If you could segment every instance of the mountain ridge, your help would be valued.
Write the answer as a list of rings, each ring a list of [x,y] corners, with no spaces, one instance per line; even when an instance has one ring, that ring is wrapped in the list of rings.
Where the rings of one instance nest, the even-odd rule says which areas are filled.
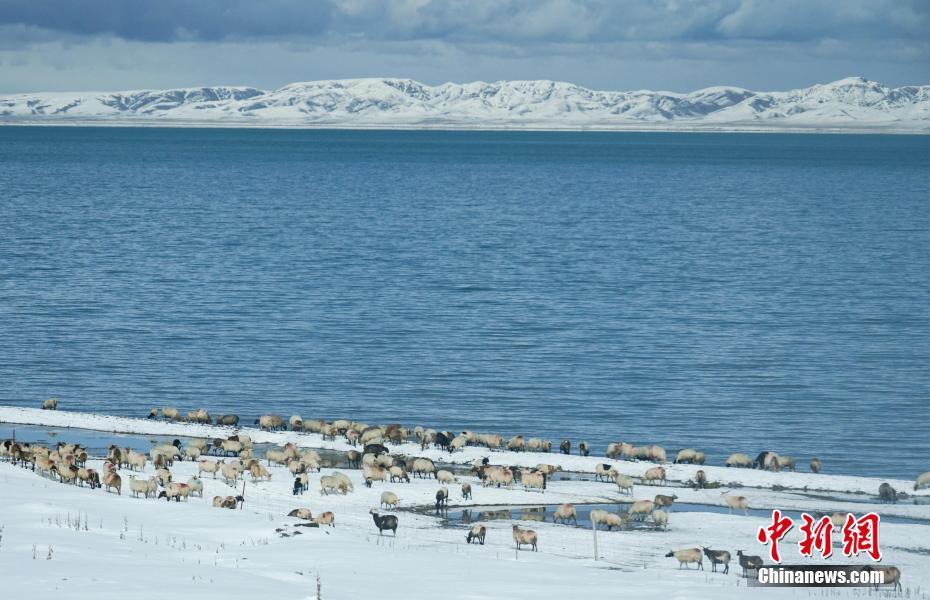
[[[689,92],[592,90],[567,82],[547,80],[507,80],[492,82],[444,83],[434,87],[406,78],[369,78],[294,82],[270,91],[246,86],[215,86],[106,92],[59,92],[0,95],[0,124],[100,124],[197,126],[446,128],[537,129],[677,129],[895,131],[930,134],[930,85],[890,87],[857,76],[835,81],[781,92],[760,92],[734,86],[713,86]]]

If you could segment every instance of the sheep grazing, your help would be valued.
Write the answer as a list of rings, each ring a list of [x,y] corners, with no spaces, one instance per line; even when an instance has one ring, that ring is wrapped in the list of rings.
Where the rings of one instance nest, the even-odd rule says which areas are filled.
[[[360,468],[362,458],[362,454],[355,450],[348,450],[346,453],[346,458],[349,464],[350,468]]]
[[[162,407],[162,415],[165,420],[176,421],[180,420],[180,414],[177,408],[173,407]]]
[[[442,487],[435,493],[435,507],[437,511],[447,508],[448,504],[449,491],[447,487]]]
[[[345,495],[349,489],[342,480],[336,477],[330,476],[323,476],[320,478],[321,494],[328,495],[329,493],[338,491],[340,494]]]
[[[743,496],[736,496],[730,495],[725,491],[721,493],[721,494],[729,510],[729,514],[732,514],[734,509],[741,510],[748,516],[749,503],[747,498]]]
[[[535,470],[544,473],[550,477],[555,473],[562,470],[562,467],[543,463],[539,463],[535,468]]]
[[[354,491],[354,486],[352,483],[350,478],[344,474],[338,471],[332,471],[331,476],[341,483],[347,491]]]
[[[534,437],[528,439],[526,443],[526,447],[529,451],[538,452],[542,450],[543,442],[540,438]]]
[[[638,500],[633,503],[629,511],[630,518],[634,519],[638,518],[643,521],[655,508],[655,503],[651,500]]]
[[[485,525],[479,523],[473,525],[466,537],[466,541],[470,544],[474,541],[476,541],[481,545],[485,545],[486,529]]]
[[[750,468],[753,466],[753,462],[748,455],[741,453],[733,453],[724,463],[726,467],[743,468]]]
[[[456,483],[457,481],[456,477],[451,472],[447,470],[441,469],[436,474],[436,478],[439,483],[450,484]]]
[[[143,471],[145,467],[146,463],[146,458],[145,454],[139,453],[131,450],[128,454],[127,459],[130,470],[136,470]]]
[[[694,464],[696,458],[698,453],[693,449],[682,449],[676,454],[676,458],[673,462],[676,464]]]
[[[703,571],[703,564],[702,559],[703,555],[700,548],[691,548],[687,549],[675,550],[669,552],[665,557],[675,557],[679,562],[679,569],[683,567],[688,568],[690,567],[686,566],[692,563],[697,563],[699,569]]]
[[[561,441],[559,447],[561,453],[567,455],[571,453],[571,441],[567,439]]]
[[[468,500],[472,499],[472,488],[470,483],[463,483],[461,486],[461,491],[463,499]]]
[[[226,456],[235,456],[239,454],[243,449],[241,442],[237,440],[227,440],[229,439],[221,441],[220,447]]]
[[[706,458],[706,456],[704,452],[699,451],[695,453],[693,464],[704,465]]]
[[[44,401],[42,405],[42,410],[58,410],[59,401],[54,398],[49,398]]]
[[[537,551],[538,535],[534,530],[522,529],[517,525],[513,525],[512,535],[518,551],[520,550],[522,545],[530,545],[533,551]]]
[[[752,467],[765,470],[776,471],[776,472],[780,470],[780,458],[777,453],[770,451],[762,451],[752,463]]]
[[[394,493],[389,491],[385,491],[381,493],[380,502],[380,506],[388,508],[396,508],[399,501],[398,496]]]
[[[249,470],[254,483],[261,480],[266,480],[271,481],[272,476],[268,470],[259,463],[254,463],[250,466]]]
[[[413,461],[411,470],[415,477],[428,478],[431,476],[435,476],[436,468],[434,462],[427,458],[418,458]]]
[[[618,491],[621,493],[628,493],[631,497],[633,493],[634,481],[631,477],[617,473],[614,477],[614,481],[618,487]]]
[[[203,482],[197,476],[193,476],[188,480],[187,484],[190,490],[190,495],[199,495],[199,497],[203,498]]]
[[[330,511],[325,511],[320,515],[312,520],[319,525],[327,525],[332,527],[336,526],[334,524],[335,520],[334,513]]]
[[[138,480],[134,475],[129,477],[131,478],[129,484],[131,493],[134,497],[138,497],[139,494],[143,494],[146,499],[149,498],[149,495],[156,496],[158,488],[156,477],[151,477],[146,480]]]
[[[493,485],[499,488],[502,486],[510,488],[513,483],[513,474],[512,470],[506,467],[487,467],[484,471],[484,477],[483,484],[485,487]]]
[[[577,514],[576,507],[570,503],[564,503],[554,510],[552,517],[552,522],[555,523],[559,522],[566,524],[570,520],[575,524],[577,524]]]
[[[644,482],[660,482],[664,485],[666,482],[666,470],[662,467],[652,467],[645,472],[642,478]]]
[[[387,482],[391,478],[388,470],[380,466],[371,466],[363,465],[362,470],[366,487],[371,487],[373,481],[378,481]]]
[[[741,549],[737,552],[739,563],[743,570],[743,576],[746,577],[749,570],[757,570],[764,565],[761,557],[754,555],[745,555]]]
[[[795,460],[791,457],[787,456],[777,456],[776,461],[777,459],[778,470],[782,471],[787,470],[796,471],[796,464]]]
[[[654,497],[654,503],[657,508],[661,508],[670,509],[674,502],[678,498],[677,495],[667,495],[659,494]]]
[[[924,488],[930,486],[930,471],[920,474],[916,479],[915,484],[913,488],[915,492],[916,491]]]
[[[590,445],[585,441],[581,441],[578,445],[579,453],[583,456],[587,457],[590,452]]]
[[[867,565],[862,568],[863,572],[870,572],[880,571],[884,574],[881,583],[886,585],[893,584],[893,593],[897,594],[899,590],[903,592],[903,588],[900,579],[901,574],[899,569],[896,567],[884,567]],[[880,585],[877,581],[874,585],[875,590],[878,591]]]
[[[702,470],[698,470],[695,475],[694,483],[694,487],[696,490],[703,489],[707,484],[707,480],[706,473]]]
[[[214,479],[216,478],[216,474],[220,469],[220,463],[215,462],[207,459],[201,459],[198,463],[198,475],[204,472],[212,473]]]
[[[396,536],[396,532],[398,525],[398,518],[394,515],[380,515],[376,509],[371,509],[370,513],[376,526],[379,530],[379,535],[383,535],[383,530],[391,530],[394,536]]]
[[[712,572],[716,572],[717,565],[720,564],[724,565],[723,574],[728,574],[729,570],[729,563],[732,555],[726,550],[713,550],[706,547],[702,547],[704,554],[710,561],[712,565]]]
[[[182,497],[187,501],[192,490],[188,484],[176,482],[170,482],[158,496],[158,499],[164,498],[170,502],[172,498],[178,503]]]
[[[812,473],[819,474],[822,469],[822,463],[821,459],[815,457],[815,458],[811,459],[810,464],[809,462],[809,467]]]
[[[889,484],[887,482],[880,484],[878,492],[880,503],[897,503],[898,499],[896,490]]]
[[[449,452],[453,453],[458,450],[463,450],[467,445],[467,439],[461,436],[457,436],[449,443]]]
[[[101,486],[99,475],[97,471],[93,469],[84,468],[80,468],[78,472],[78,479],[81,486],[83,486],[86,481],[92,489],[100,488]]]
[[[287,516],[291,517],[295,517],[304,520],[312,520],[311,508],[297,508],[289,512]]]
[[[201,455],[201,449],[195,446],[189,445],[184,448],[183,454],[185,459],[189,459],[192,461],[199,459]]]
[[[244,501],[244,498],[240,495],[235,496],[215,496],[213,499],[213,506],[218,508],[235,509],[239,503]]]
[[[520,479],[523,486],[524,490],[537,489],[544,493],[547,485],[547,477],[545,473],[538,472],[530,470],[521,470],[521,475]]]
[[[284,419],[278,415],[272,414],[263,415],[253,423],[259,426],[261,430],[274,431],[284,428]]]
[[[289,419],[288,423],[291,431],[303,431],[303,422],[302,418],[298,415],[292,415]]]
[[[625,522],[623,518],[617,514],[598,509],[591,510],[590,519],[595,528],[599,525],[605,525],[607,530],[612,530],[613,527],[617,527],[618,529],[622,529]]]
[[[410,483],[410,478],[404,467],[396,465],[389,468],[390,480],[392,483],[400,481]]]
[[[600,481],[600,480],[607,481],[610,479],[615,477],[618,472],[614,469],[612,465],[605,463],[600,463],[595,466],[595,480]]]
[[[650,515],[654,525],[658,529],[667,529],[669,514],[667,511],[660,509],[656,509]]]
[[[517,452],[525,450],[525,443],[523,435],[516,435],[509,440],[507,446],[508,450]]]
[[[235,486],[239,479],[241,472],[238,464],[234,463],[224,463],[220,465],[220,471],[225,482],[231,486]]]
[[[104,482],[105,491],[109,492],[111,488],[116,490],[119,496],[121,493],[121,487],[122,481],[119,475],[114,471],[108,471],[104,476],[103,484]]]
[[[226,426],[230,426],[234,427],[238,425],[240,419],[238,415],[231,414],[229,415],[223,415],[216,417],[215,422],[216,425]]]
[[[621,442],[613,442],[608,444],[606,452],[606,456],[611,459],[616,459],[621,456],[622,446]]]

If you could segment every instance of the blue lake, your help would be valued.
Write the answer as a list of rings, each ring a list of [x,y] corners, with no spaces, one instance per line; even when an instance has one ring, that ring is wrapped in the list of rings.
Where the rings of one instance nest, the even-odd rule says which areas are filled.
[[[930,465],[930,136],[616,133],[314,131],[0,127],[0,404],[38,406],[48,396],[61,398],[62,408],[144,416],[153,405],[253,416],[263,412],[402,423],[589,440],[599,454],[612,439],[702,449],[716,465],[731,451],[775,450],[798,458],[822,457],[825,472],[914,477]]]

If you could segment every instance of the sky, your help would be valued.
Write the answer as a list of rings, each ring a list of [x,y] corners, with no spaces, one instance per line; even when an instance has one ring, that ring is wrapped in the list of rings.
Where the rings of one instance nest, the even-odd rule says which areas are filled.
[[[368,77],[404,77],[430,84],[511,79],[548,79],[566,81],[596,89],[688,91],[714,85],[731,85],[766,91],[796,88],[856,75],[892,86],[930,84],[930,0],[251,0],[0,0],[0,93],[44,91],[97,91],[241,84],[270,90],[295,81]]]

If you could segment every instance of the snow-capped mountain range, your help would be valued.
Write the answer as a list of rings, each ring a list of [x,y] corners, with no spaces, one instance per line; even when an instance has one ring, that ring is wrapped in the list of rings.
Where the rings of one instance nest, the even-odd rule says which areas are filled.
[[[688,93],[652,91],[596,91],[567,83],[544,80],[484,82],[430,86],[411,80],[385,78],[316,81],[290,84],[270,92],[247,87],[218,87],[90,93],[37,93],[0,96],[0,124],[92,124],[201,126],[498,129],[531,129],[808,130],[879,131],[930,133],[930,85],[890,88],[857,76],[806,88],[780,92],[758,92],[735,87],[712,87]]]

